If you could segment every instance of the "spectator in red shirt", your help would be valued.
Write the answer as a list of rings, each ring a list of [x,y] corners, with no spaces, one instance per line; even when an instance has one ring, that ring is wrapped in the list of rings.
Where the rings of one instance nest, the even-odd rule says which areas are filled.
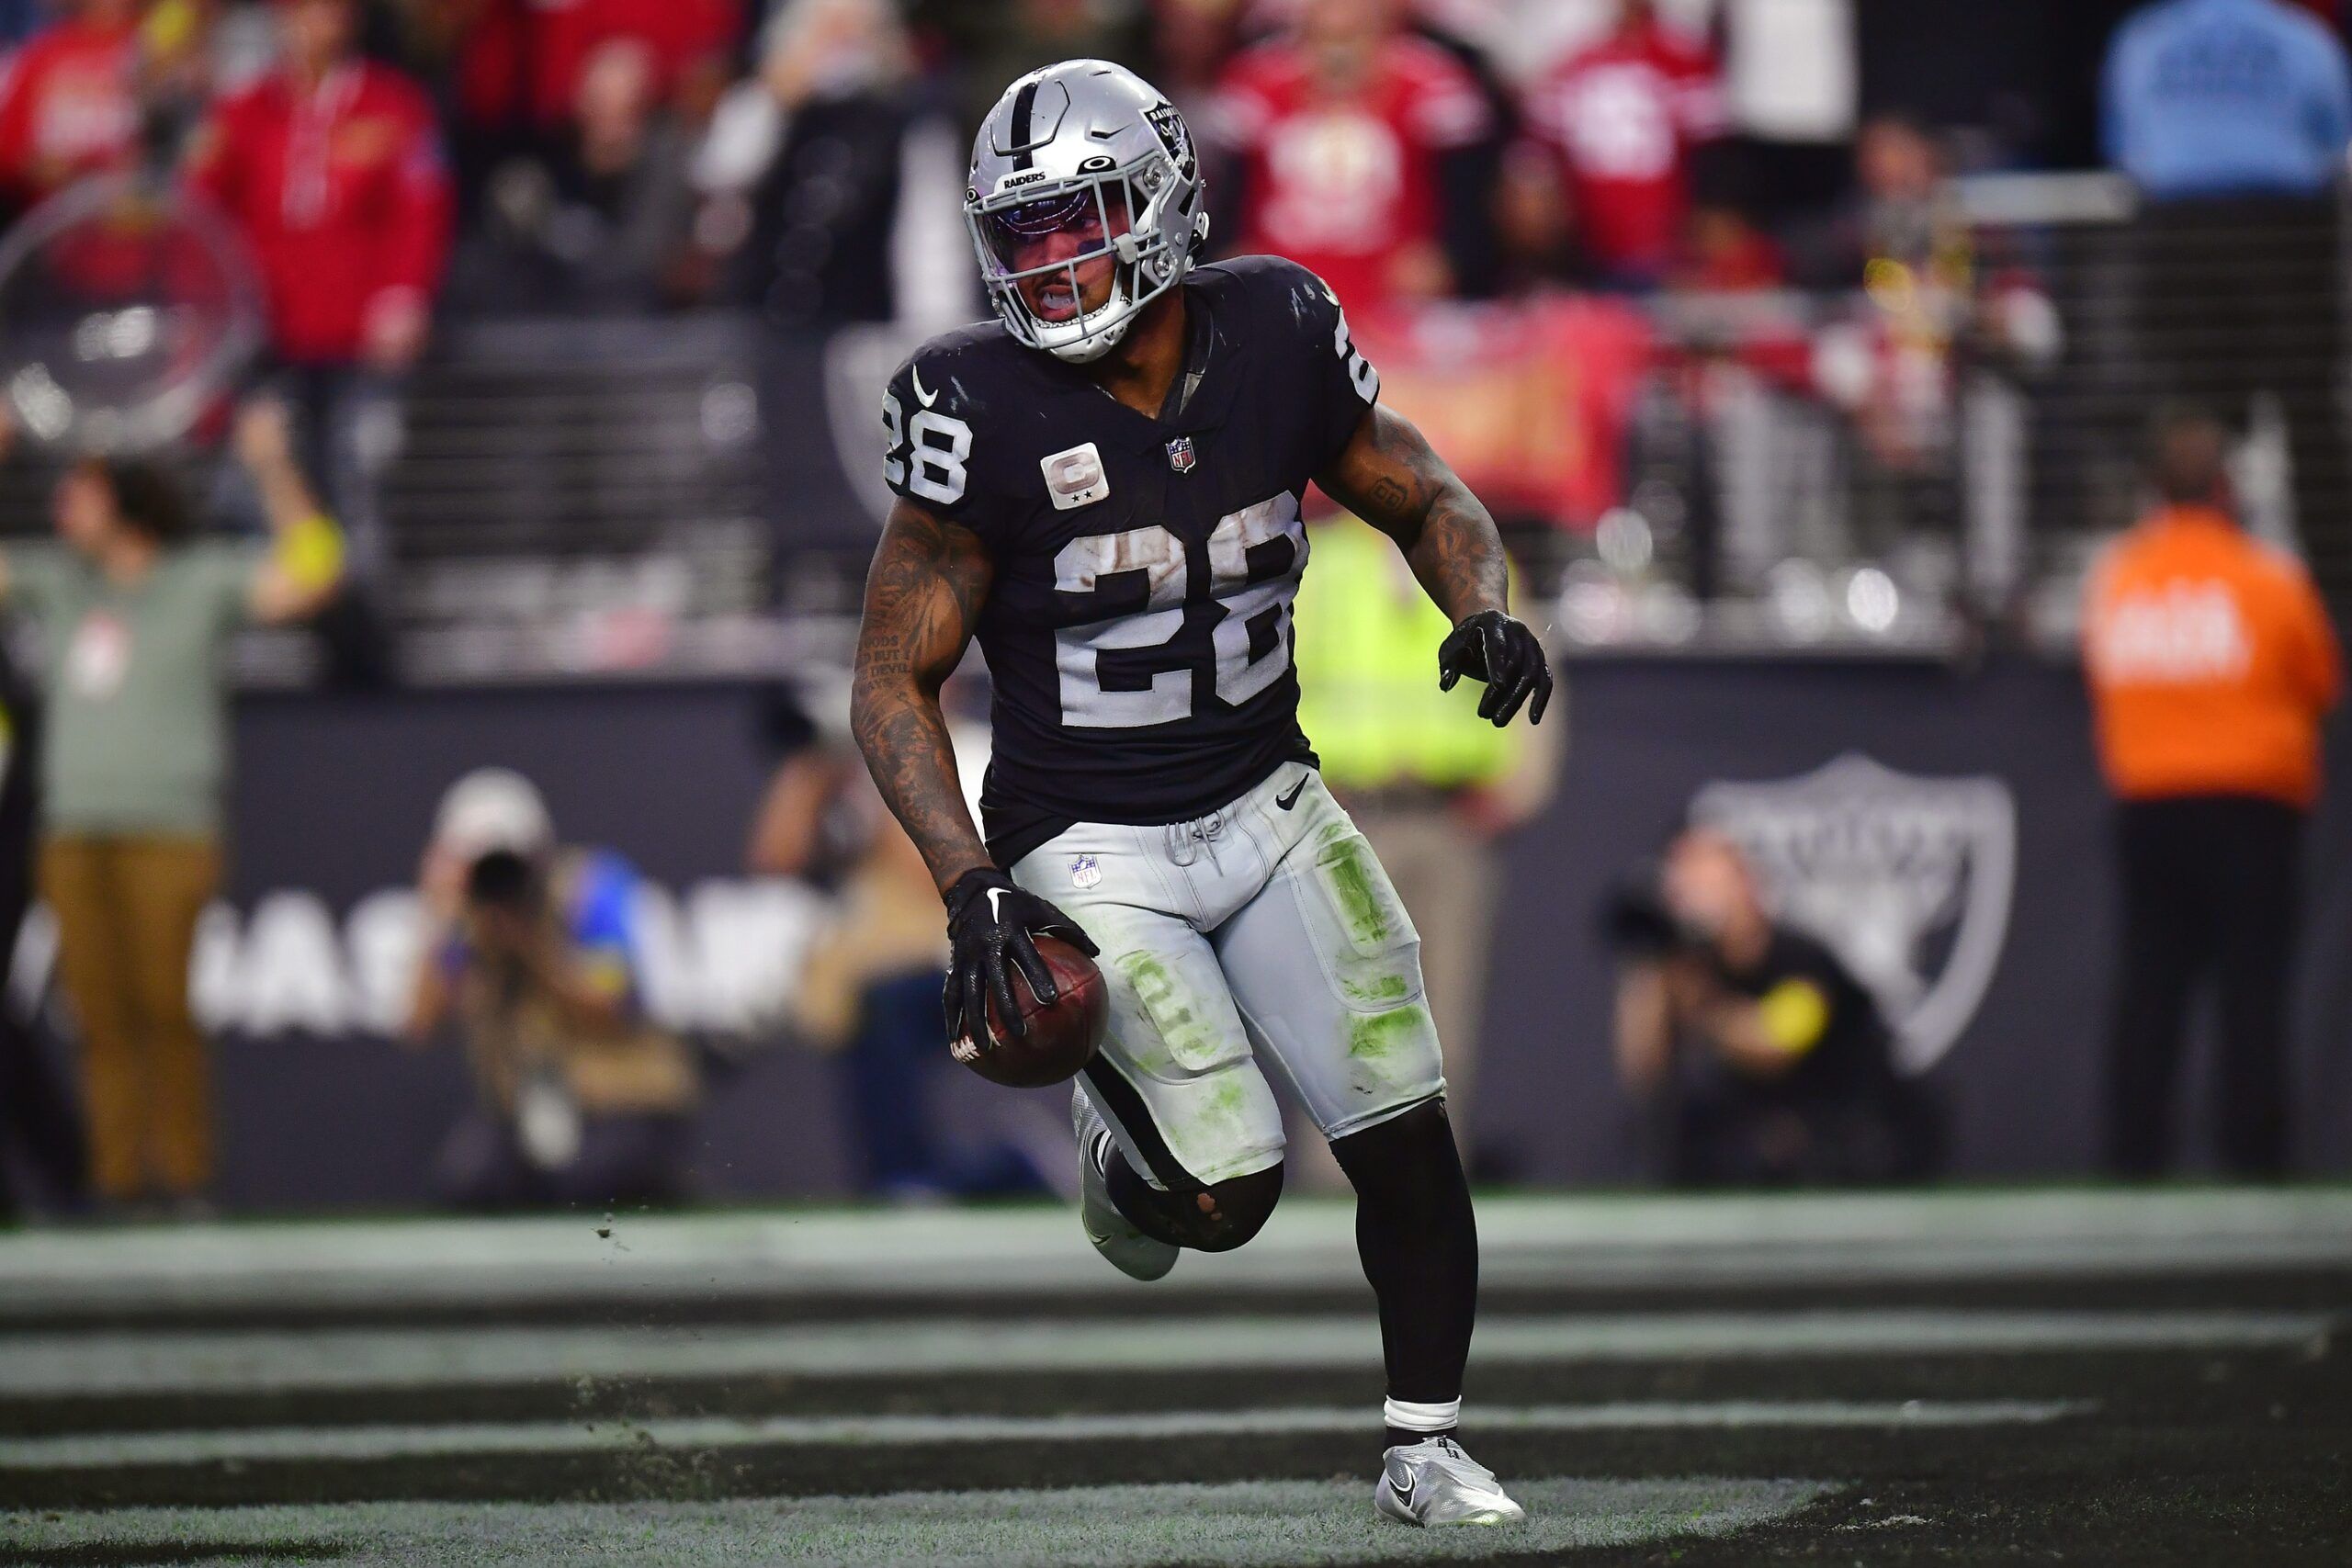
[[[139,0],[68,0],[62,18],[33,37],[0,74],[0,209],[28,206],[83,175],[123,164],[137,149],[140,116],[135,80]]]
[[[1489,135],[1491,116],[1470,72],[1442,49],[1400,30],[1395,0],[1307,0],[1295,32],[1241,54],[1225,76],[1211,130],[1236,161],[1239,185],[1238,252],[1282,254],[1320,274],[1349,310],[1362,311],[1451,292],[1454,280],[1441,243],[1447,201],[1466,196],[1445,189],[1442,160]]]
[[[741,37],[744,7],[741,0],[455,0],[458,23],[456,89],[460,115],[476,125],[494,128],[520,120],[540,129],[554,128],[571,116],[591,57],[614,39],[633,39],[650,51],[658,92],[690,124],[702,120],[727,83],[728,56]]]
[[[279,69],[248,91],[218,105],[191,152],[190,175],[243,234],[262,278],[283,395],[300,412],[304,463],[345,525],[358,570],[379,564],[382,543],[374,483],[397,446],[396,378],[411,367],[423,349],[447,248],[451,203],[432,108],[423,91],[397,72],[360,58],[356,51],[357,0],[281,0]]]
[[[1623,0],[1617,26],[1608,36],[1557,65],[1529,90],[1524,108],[1528,130],[1549,155],[1585,259],[1603,280],[1623,287],[1647,288],[1659,283],[1677,258],[1690,206],[1690,164],[1694,149],[1723,133],[1724,120],[1717,65],[1703,44],[1668,28],[1657,18],[1652,0]]]

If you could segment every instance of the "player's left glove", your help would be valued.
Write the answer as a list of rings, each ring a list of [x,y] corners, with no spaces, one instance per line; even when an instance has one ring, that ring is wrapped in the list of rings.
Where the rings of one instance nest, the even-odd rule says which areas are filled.
[[[993,995],[1001,1021],[1014,1036],[1026,1035],[1026,1024],[1012,989],[1011,971],[1017,964],[1040,1005],[1051,1005],[1058,991],[1032,939],[1032,933],[1049,933],[1072,943],[1092,958],[1100,949],[1072,919],[1049,902],[1019,887],[1007,874],[990,866],[967,871],[945,893],[952,958],[944,995],[948,1040],[987,1040],[987,999]]]
[[[1478,715],[1502,728],[1526,702],[1531,724],[1540,723],[1555,683],[1542,643],[1529,626],[1500,611],[1487,610],[1467,616],[1444,640],[1439,653],[1441,689],[1450,691],[1464,675],[1485,682],[1487,688],[1477,707]]]

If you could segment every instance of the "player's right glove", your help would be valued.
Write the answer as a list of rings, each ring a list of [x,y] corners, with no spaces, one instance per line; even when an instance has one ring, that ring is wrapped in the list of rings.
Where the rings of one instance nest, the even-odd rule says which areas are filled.
[[[1019,887],[1009,875],[991,866],[966,872],[944,894],[952,953],[944,998],[949,1041],[987,1039],[987,1000],[993,996],[1001,1021],[1014,1036],[1025,1035],[1027,1027],[1011,987],[1011,969],[1017,964],[1040,1006],[1057,999],[1057,988],[1032,940],[1032,933],[1052,934],[1072,943],[1091,957],[1099,955],[1098,947],[1072,919],[1051,903]]]

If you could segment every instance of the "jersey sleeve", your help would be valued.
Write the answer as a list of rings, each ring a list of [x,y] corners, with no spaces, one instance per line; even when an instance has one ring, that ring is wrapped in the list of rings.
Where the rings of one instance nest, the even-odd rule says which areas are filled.
[[[426,305],[437,289],[447,261],[455,203],[451,181],[432,108],[422,94],[403,82],[396,99],[401,107],[401,139],[392,199],[396,216],[390,231],[395,239],[379,258],[379,289]]]
[[[1311,423],[1313,471],[1318,472],[1338,457],[1352,438],[1379,395],[1380,375],[1355,344],[1337,295],[1315,274],[1292,263],[1277,262],[1271,267],[1288,289],[1287,315],[1300,334],[1298,351],[1304,369],[1305,403]]]
[[[966,394],[965,378],[956,373],[951,358],[933,353],[928,345],[899,367],[884,393],[881,412],[885,439],[884,479],[891,491],[965,527],[979,531],[983,509],[973,472],[976,408]]]
[[[2324,604],[2310,574],[2298,564],[2289,575],[2290,609],[2294,629],[2293,662],[2297,679],[2317,714],[2331,712],[2342,696],[2345,678],[2342,650]]]

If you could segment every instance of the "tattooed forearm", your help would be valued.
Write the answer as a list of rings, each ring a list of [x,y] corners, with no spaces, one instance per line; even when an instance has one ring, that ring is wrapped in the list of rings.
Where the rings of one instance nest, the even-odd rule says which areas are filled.
[[[978,540],[968,532],[902,501],[893,510],[869,573],[853,682],[852,725],[857,744],[887,804],[912,839],[943,890],[967,870],[991,863],[966,803],[939,698],[940,689],[960,660],[986,597],[992,571]]]
[[[1459,502],[1448,498],[1433,508],[1417,544],[1406,553],[1417,577],[1434,602],[1457,624],[1471,615],[1486,610],[1509,611],[1508,561],[1491,514],[1455,481]]]
[[[1508,610],[1508,562],[1491,515],[1409,422],[1382,408],[1374,408],[1332,468],[1317,480],[1329,494],[1396,540],[1432,600],[1455,622],[1484,609]]]

